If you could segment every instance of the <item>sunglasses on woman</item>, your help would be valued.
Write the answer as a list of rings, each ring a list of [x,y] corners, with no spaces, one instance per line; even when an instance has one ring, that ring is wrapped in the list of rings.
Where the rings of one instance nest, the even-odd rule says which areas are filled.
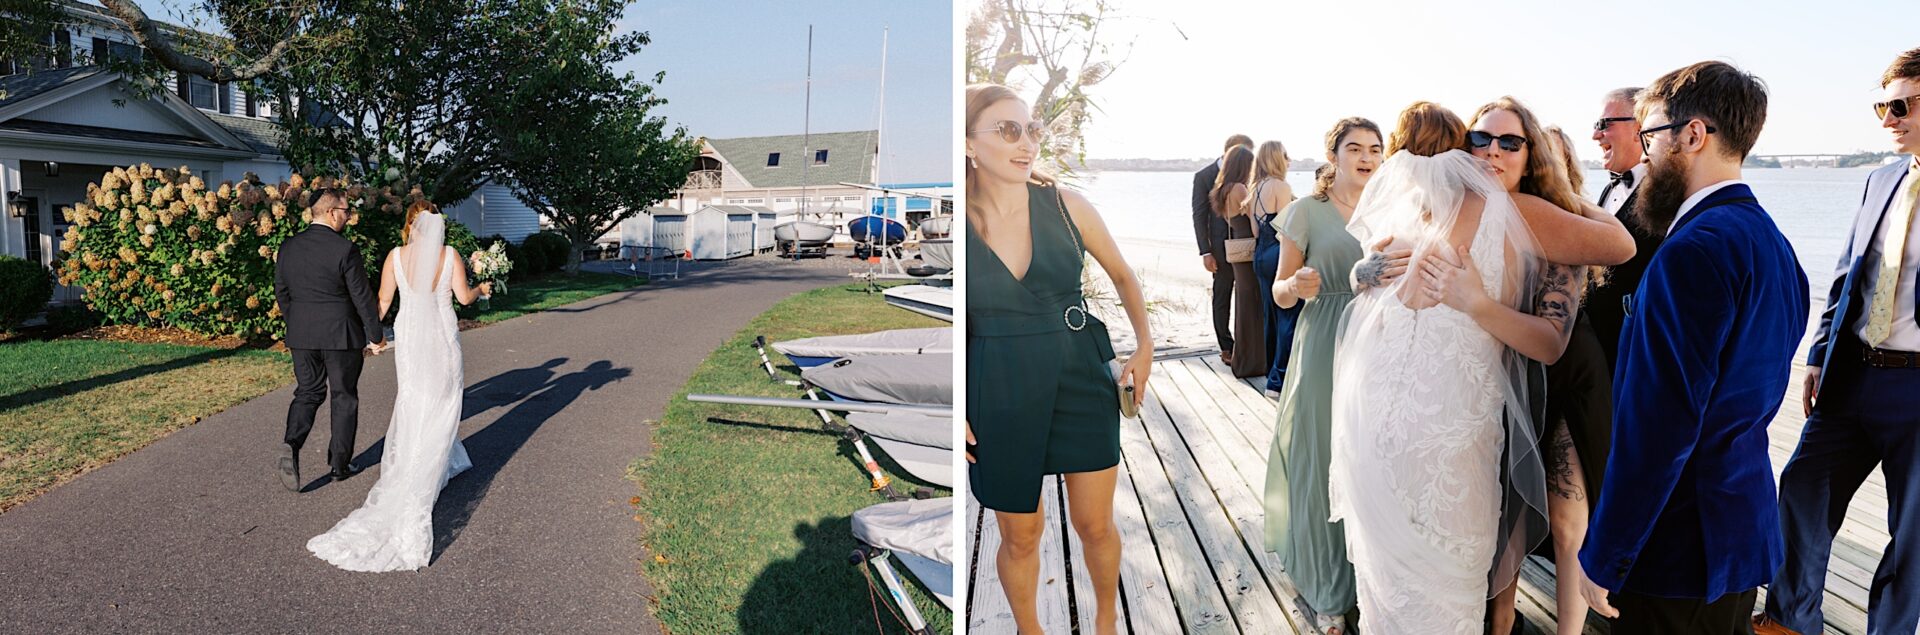
[[[1015,121],[1004,120],[999,122],[992,128],[973,130],[969,133],[997,132],[1002,139],[1008,143],[1019,143],[1024,136],[1031,138],[1036,144],[1042,143],[1045,137],[1046,127],[1042,122],[1032,121],[1023,126]]]
[[[1879,118],[1884,119],[1890,112],[1896,120],[1906,118],[1911,112],[1908,105],[1910,101],[1920,97],[1920,95],[1915,95],[1884,102],[1880,102],[1872,104],[1874,111]]]
[[[1501,149],[1506,152],[1517,152],[1527,143],[1527,139],[1521,135],[1509,134],[1495,135],[1489,132],[1476,130],[1468,132],[1468,139],[1472,148],[1484,148],[1497,141]]]

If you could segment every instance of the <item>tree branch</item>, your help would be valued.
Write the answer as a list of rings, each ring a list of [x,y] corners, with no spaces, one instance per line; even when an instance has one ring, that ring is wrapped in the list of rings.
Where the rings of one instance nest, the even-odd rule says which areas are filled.
[[[268,75],[277,69],[280,63],[294,48],[294,38],[280,40],[270,47],[267,52],[249,63],[236,67],[215,61],[209,61],[181,52],[174,44],[133,0],[101,0],[105,7],[126,23],[127,30],[141,46],[150,51],[161,65],[177,72],[200,76],[215,82],[245,81]]]

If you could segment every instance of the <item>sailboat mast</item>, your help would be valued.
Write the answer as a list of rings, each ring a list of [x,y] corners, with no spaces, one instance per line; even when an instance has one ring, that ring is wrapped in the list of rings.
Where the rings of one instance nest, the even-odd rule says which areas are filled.
[[[809,24],[808,35],[805,88],[805,108],[803,118],[803,153],[801,157],[803,173],[800,210],[803,220],[810,204],[810,199],[808,193],[807,168],[811,162],[810,133],[810,99],[811,77],[811,52],[813,36],[813,26]]]
[[[876,186],[882,180],[879,178],[881,161],[884,157],[884,118],[885,86],[888,32],[891,27],[883,27],[882,53],[880,71],[880,80],[879,111],[876,128],[876,153],[873,177]]]

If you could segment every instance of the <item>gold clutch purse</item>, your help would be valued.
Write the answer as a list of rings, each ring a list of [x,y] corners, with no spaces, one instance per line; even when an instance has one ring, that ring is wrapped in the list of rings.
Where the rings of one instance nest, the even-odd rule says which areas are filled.
[[[1118,386],[1119,410],[1122,416],[1128,418],[1138,418],[1138,405],[1135,399],[1137,387],[1130,384]],[[1119,359],[1109,361],[1110,373],[1117,381],[1124,371],[1124,367]]]

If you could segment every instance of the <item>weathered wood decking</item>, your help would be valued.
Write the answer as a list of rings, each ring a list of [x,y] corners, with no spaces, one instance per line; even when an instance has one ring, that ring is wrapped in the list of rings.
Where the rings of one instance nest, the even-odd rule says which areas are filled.
[[[1262,526],[1266,460],[1275,417],[1275,404],[1250,382],[1233,378],[1212,354],[1159,361],[1139,420],[1122,419],[1122,467],[1116,495],[1116,519],[1124,543],[1121,587],[1123,628],[1135,633],[1315,633],[1275,555],[1264,550]],[[1829,633],[1864,634],[1868,586],[1888,539],[1885,481],[1877,469],[1856,497],[1834,551],[1824,606]],[[1076,540],[1063,512],[1071,503],[1057,479],[1049,478],[1043,486],[1044,507],[1049,520],[1043,545],[1038,609],[1048,633],[1092,633],[1092,595]],[[969,501],[966,525],[970,563],[968,633],[986,635],[1015,633],[1013,622],[993,564],[999,540],[992,515]],[[1533,557],[1523,572],[1521,615],[1548,634],[1554,629],[1553,565]],[[1796,363],[1793,385],[1770,432],[1776,477],[1797,444],[1802,424],[1799,381],[1804,370]],[[1607,631],[1596,616],[1585,629],[1591,634]]]

